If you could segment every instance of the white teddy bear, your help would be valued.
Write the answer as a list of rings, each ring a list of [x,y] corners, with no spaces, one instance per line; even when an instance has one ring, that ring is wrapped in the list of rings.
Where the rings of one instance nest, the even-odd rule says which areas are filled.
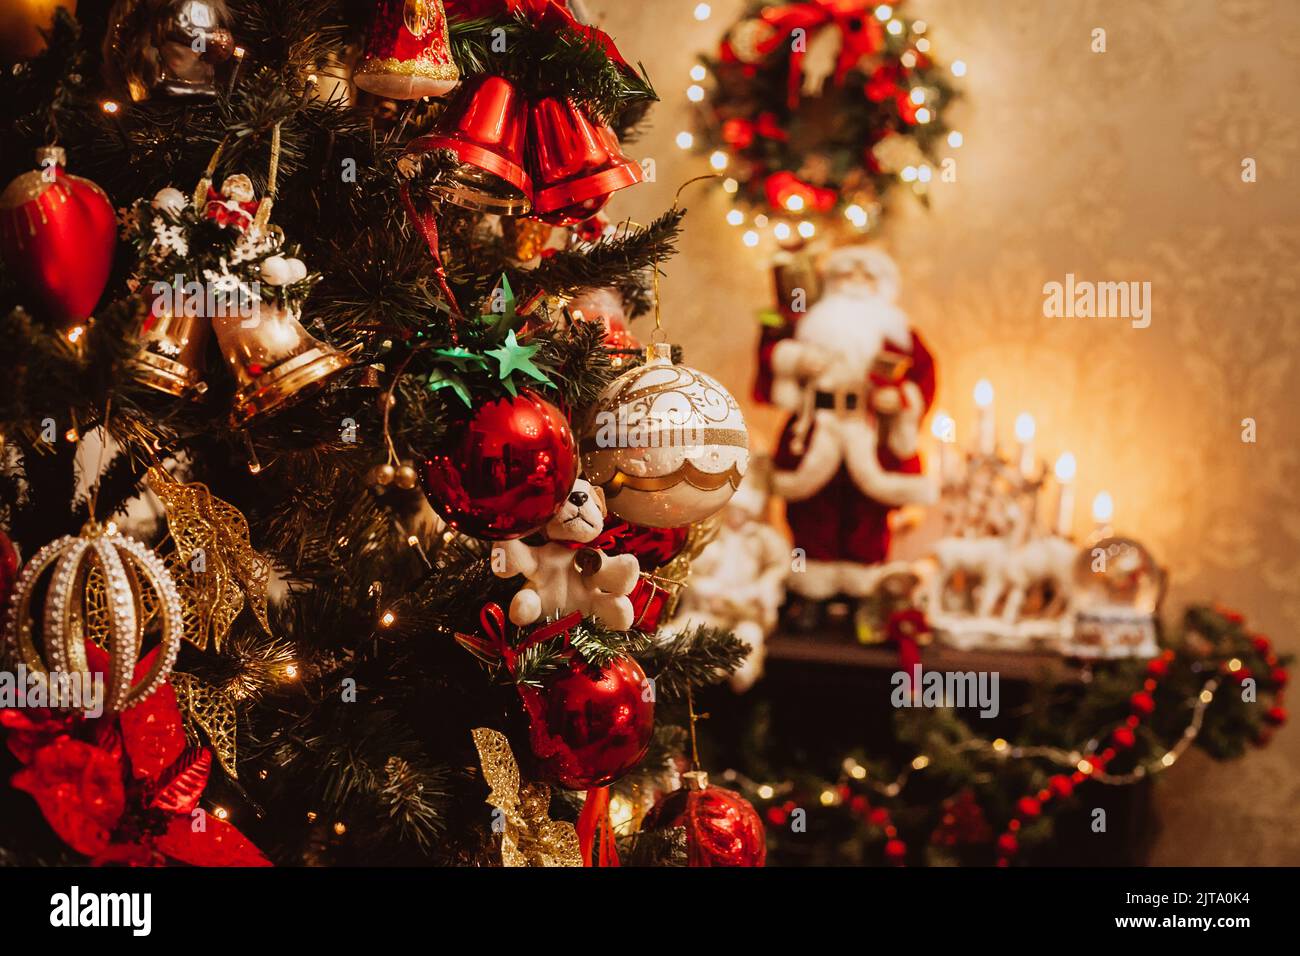
[[[604,491],[579,478],[565,501],[544,530],[548,542],[532,546],[519,539],[500,542],[493,547],[491,559],[494,573],[502,579],[522,574],[528,580],[510,602],[509,620],[520,627],[545,619],[562,617],[576,611],[599,620],[604,626],[617,631],[627,630],[634,621],[634,610],[629,595],[638,581],[639,565],[635,555],[606,556],[597,549],[576,549],[565,542],[589,543],[602,533],[606,511]]]

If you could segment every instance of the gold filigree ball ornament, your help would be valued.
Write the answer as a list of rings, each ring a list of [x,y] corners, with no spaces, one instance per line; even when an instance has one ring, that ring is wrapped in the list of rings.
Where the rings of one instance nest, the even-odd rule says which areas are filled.
[[[658,342],[649,349],[647,363],[624,373],[606,388],[589,415],[580,445],[584,475],[604,490],[609,511],[624,520],[647,527],[672,528],[699,522],[720,510],[732,496],[745,474],[749,459],[747,430],[739,407],[733,396],[712,377],[687,366],[673,364],[670,345]]]
[[[159,556],[134,539],[117,533],[115,526],[90,522],[78,536],[64,536],[42,547],[21,572],[10,602],[6,631],[11,657],[47,680],[90,673],[86,642],[92,642],[109,654],[103,705],[105,713],[118,713],[148,697],[166,680],[176,660],[184,628],[182,604],[175,582]],[[159,635],[157,654],[143,679],[135,681],[136,666],[145,655],[145,641],[155,632]],[[34,613],[38,585],[49,577],[40,609]],[[99,702],[81,699],[82,710],[90,710]]]

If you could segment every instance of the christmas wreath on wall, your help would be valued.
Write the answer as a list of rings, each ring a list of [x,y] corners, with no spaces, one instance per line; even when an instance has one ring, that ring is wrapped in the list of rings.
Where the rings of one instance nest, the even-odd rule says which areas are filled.
[[[692,73],[691,98],[701,102],[699,146],[709,152],[713,168],[726,174],[725,189],[755,215],[808,217],[842,214],[860,230],[874,224],[892,187],[905,182],[924,202],[942,142],[961,143],[944,122],[946,109],[957,93],[949,81],[950,71],[935,64],[926,22],[901,17],[896,5],[854,0],[802,0],[774,5],[756,3],[725,34],[714,57],[705,57]],[[700,85],[711,71],[713,82],[709,92]],[[964,65],[958,60],[951,73],[964,74]]]

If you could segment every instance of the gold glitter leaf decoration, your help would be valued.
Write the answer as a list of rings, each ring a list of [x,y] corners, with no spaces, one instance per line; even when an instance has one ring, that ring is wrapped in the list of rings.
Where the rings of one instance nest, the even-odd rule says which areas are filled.
[[[508,867],[581,867],[582,860],[577,832],[573,824],[549,820],[550,789],[544,783],[521,783],[519,768],[504,734],[489,728],[475,728],[472,734],[479,755],[484,777],[490,788],[487,803],[501,811],[504,822],[501,845],[502,866]]]
[[[182,595],[186,640],[203,651],[210,641],[218,651],[246,600],[265,633],[271,634],[266,615],[270,562],[251,547],[248,521],[236,507],[214,496],[203,483],[179,483],[157,465],[148,471],[148,484],[162,502],[176,550],[169,558],[169,568]]]
[[[170,678],[183,719],[187,735],[193,743],[201,743],[200,732],[206,737],[221,768],[231,779],[237,779],[237,717],[233,695],[188,673],[173,672]]]

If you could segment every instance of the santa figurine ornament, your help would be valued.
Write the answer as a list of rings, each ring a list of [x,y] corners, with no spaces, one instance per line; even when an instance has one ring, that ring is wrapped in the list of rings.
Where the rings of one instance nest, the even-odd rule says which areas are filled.
[[[876,566],[887,557],[890,543],[889,513],[900,506],[934,502],[938,490],[922,472],[918,446],[921,424],[936,391],[932,357],[896,302],[900,281],[896,263],[877,246],[859,245],[832,249],[822,265],[823,296],[776,341],[767,341],[760,356],[760,382],[771,381],[770,400],[792,412],[782,434],[774,461],[773,490],[784,500],[797,554],[802,553],[807,567],[791,575],[787,586],[799,598],[797,624],[816,626],[819,606],[838,595],[858,599],[868,596],[878,575]]]

